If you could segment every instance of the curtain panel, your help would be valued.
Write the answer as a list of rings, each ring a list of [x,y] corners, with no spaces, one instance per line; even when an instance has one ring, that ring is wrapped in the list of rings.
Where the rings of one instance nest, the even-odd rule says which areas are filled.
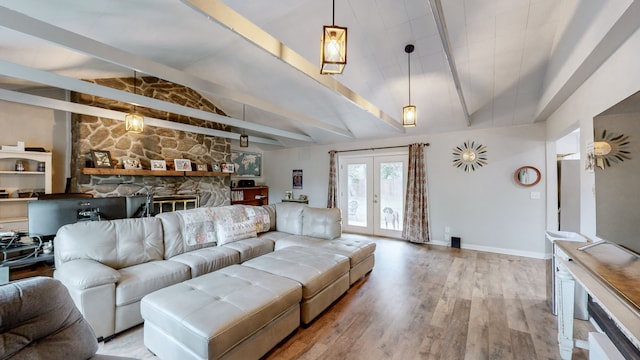
[[[403,228],[402,237],[407,240],[417,243],[424,243],[429,242],[428,213],[427,188],[427,180],[424,149],[428,145],[417,143],[409,145],[409,151],[407,185],[403,220],[404,224]]]
[[[337,171],[337,151],[330,151],[329,154],[330,157],[329,162],[329,178],[328,191],[327,208],[335,208],[339,206],[338,201],[338,194]]]

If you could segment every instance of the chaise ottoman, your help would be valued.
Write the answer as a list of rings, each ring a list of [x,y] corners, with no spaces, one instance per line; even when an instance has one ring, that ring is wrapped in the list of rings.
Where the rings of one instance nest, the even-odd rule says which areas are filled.
[[[308,325],[312,320],[349,289],[349,275],[350,265],[349,258],[339,254],[331,253],[325,250],[298,246],[291,246],[253,259],[243,263],[241,266],[257,269],[297,281],[302,285],[301,322]]]
[[[300,303],[302,291],[298,282],[255,269],[238,265],[231,266],[170,286],[147,295],[141,300],[141,313],[144,320],[144,345],[161,359],[258,359],[299,327]]]

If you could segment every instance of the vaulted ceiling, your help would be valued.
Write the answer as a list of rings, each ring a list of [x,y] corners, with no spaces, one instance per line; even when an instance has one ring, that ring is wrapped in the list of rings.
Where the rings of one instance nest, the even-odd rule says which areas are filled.
[[[544,120],[597,66],[625,36],[611,33],[623,24],[626,34],[636,29],[628,9],[638,7],[634,1],[518,0],[335,0],[335,24],[348,28],[348,63],[342,75],[319,75],[319,43],[322,26],[332,23],[332,1],[311,0],[0,0],[0,99],[63,109],[61,103],[21,96],[25,89],[43,86],[86,92],[144,106],[182,113],[190,111],[176,104],[160,104],[138,96],[92,85],[78,79],[132,76],[134,68],[141,75],[154,76],[193,88],[210,99],[230,116],[229,120],[202,113],[193,115],[217,122],[225,121],[235,129],[244,128],[265,147],[294,147],[312,143],[325,144],[410,135],[433,134],[464,129],[523,125]],[[408,61],[411,61],[411,102],[418,107],[418,126],[404,129],[400,124],[402,107],[409,103]],[[415,44],[415,51],[410,57],[403,51],[406,44]],[[77,108],[68,111],[91,111]]]

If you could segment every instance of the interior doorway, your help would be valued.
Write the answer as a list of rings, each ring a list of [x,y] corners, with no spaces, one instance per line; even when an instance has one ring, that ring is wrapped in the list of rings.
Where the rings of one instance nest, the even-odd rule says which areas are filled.
[[[403,217],[408,156],[407,151],[372,155],[356,155],[339,157],[339,179],[340,201],[343,218],[343,230],[350,232],[396,238],[401,238],[403,227]]]
[[[556,141],[557,170],[558,178],[558,230],[574,232],[580,232],[580,171],[581,167],[580,156],[580,130],[578,129]]]

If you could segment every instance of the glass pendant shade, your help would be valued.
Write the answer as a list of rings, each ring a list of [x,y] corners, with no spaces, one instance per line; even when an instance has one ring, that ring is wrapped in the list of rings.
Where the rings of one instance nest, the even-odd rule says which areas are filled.
[[[341,74],[347,62],[347,28],[333,25],[331,26],[323,26],[323,31],[321,41],[321,74]]]
[[[417,111],[416,106],[412,105],[408,105],[408,106],[403,107],[403,126],[406,127],[416,127]]]
[[[144,117],[141,115],[137,113],[130,113],[125,116],[125,121],[126,131],[136,133],[142,133],[144,129]]]

